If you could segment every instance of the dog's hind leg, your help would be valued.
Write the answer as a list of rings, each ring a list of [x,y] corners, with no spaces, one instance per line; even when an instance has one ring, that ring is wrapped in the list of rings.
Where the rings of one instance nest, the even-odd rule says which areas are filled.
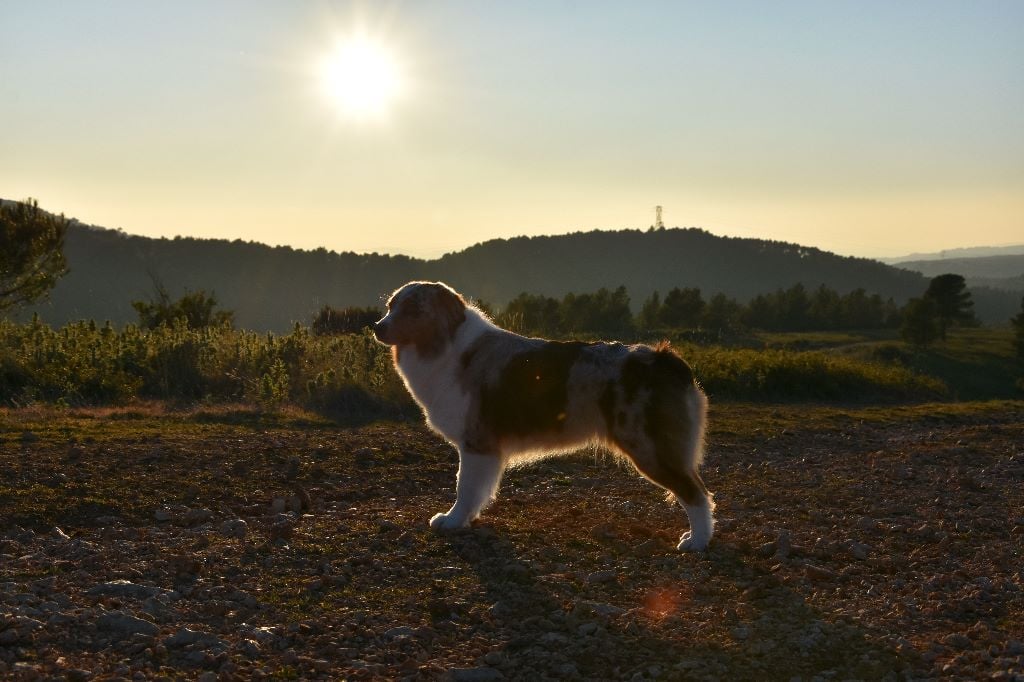
[[[697,470],[702,459],[704,430],[707,402],[698,388],[688,388],[681,401],[654,402],[645,409],[642,429],[628,419],[612,431],[612,442],[627,455],[641,474],[667,491],[685,509],[691,529],[683,534],[677,547],[681,551],[703,551],[713,536],[713,500]]]
[[[713,536],[713,515],[714,503],[699,474],[694,471],[677,470],[664,464],[661,456],[656,457],[646,456],[632,448],[628,449],[623,448],[640,473],[653,482],[668,491],[673,499],[679,502],[686,512],[691,529],[683,534],[677,547],[681,551],[704,551]]]
[[[477,454],[460,450],[460,460],[456,490],[456,501],[447,513],[437,513],[430,521],[430,528],[437,530],[451,530],[466,527],[479,516],[482,510],[495,498],[504,468],[504,461],[500,455]]]

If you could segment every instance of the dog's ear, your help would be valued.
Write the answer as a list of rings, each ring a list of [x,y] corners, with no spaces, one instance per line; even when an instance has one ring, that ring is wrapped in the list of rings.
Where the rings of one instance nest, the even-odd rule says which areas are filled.
[[[454,336],[456,329],[465,319],[466,303],[461,295],[443,283],[437,283],[437,297],[439,313],[444,323],[448,338]]]

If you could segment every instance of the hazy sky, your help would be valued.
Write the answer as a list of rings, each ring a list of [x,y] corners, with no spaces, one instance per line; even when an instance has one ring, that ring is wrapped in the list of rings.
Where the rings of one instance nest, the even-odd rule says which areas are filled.
[[[1019,0],[738,2],[334,2],[75,2],[0,0],[0,198],[36,197],[44,208],[135,234],[237,238],[299,247],[435,255],[493,237],[649,226],[660,203],[668,226],[699,226],[719,234],[793,241],[851,255],[883,256],[963,246],[1024,243],[1024,3]],[[324,87],[321,65],[337,44],[359,31],[392,57],[402,87],[380,115],[356,119],[341,112]]]

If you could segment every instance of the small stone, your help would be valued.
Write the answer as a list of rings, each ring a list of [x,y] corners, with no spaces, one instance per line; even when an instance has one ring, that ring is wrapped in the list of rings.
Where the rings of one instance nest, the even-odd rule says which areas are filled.
[[[599,627],[597,623],[592,621],[588,621],[578,626],[577,630],[580,635],[585,636],[591,635],[595,633]]]
[[[636,556],[641,557],[649,557],[658,553],[661,548],[661,544],[657,539],[651,538],[641,543],[635,547],[633,551]]]
[[[219,647],[226,647],[227,644],[211,633],[192,629],[185,627],[181,627],[175,634],[168,637],[163,640],[163,644],[168,647],[183,647],[188,645],[195,644],[202,648]]]
[[[393,639],[401,637],[412,637],[415,633],[414,629],[408,626],[396,626],[384,632],[384,637],[388,639]]]
[[[860,561],[865,561],[868,557],[870,547],[862,543],[855,541],[851,541],[848,546],[849,553],[854,558]]]
[[[110,611],[99,617],[96,623],[97,629],[111,631],[124,636],[135,634],[140,634],[148,636],[155,636],[159,631],[159,627],[148,621],[128,615],[120,611]]]
[[[218,678],[217,672],[209,671],[205,671],[196,678],[197,682],[216,682]]]
[[[304,505],[301,496],[296,494],[289,497],[287,505],[289,510],[298,513],[302,513]]]
[[[475,668],[457,668],[449,671],[448,679],[454,682],[495,682],[504,679],[504,675],[496,669],[491,667],[479,667]]]
[[[172,513],[169,507],[164,506],[159,508],[154,512],[154,516],[155,520],[159,522],[163,522],[170,521],[172,517]]]
[[[57,540],[62,541],[70,540],[71,539],[63,530],[56,526],[51,529],[50,533],[51,537]]]
[[[86,594],[91,595],[126,597],[142,600],[161,595],[166,593],[167,591],[159,587],[136,584],[126,580],[115,580],[104,583],[98,584],[87,590]]]
[[[617,571],[610,569],[606,570],[596,571],[588,575],[586,581],[590,584],[599,584],[614,581],[617,577]]]
[[[238,518],[236,519],[230,519],[223,522],[220,527],[220,533],[227,537],[232,537],[242,539],[246,537],[248,533],[248,527],[247,523],[244,519]]]
[[[271,511],[276,514],[283,513],[286,509],[287,503],[284,497],[274,497],[271,502]]]
[[[805,567],[805,576],[808,580],[815,581],[824,581],[835,580],[839,577],[836,572],[824,567],[817,566],[812,564],[807,564]]]
[[[586,600],[579,600],[574,606],[574,613],[578,612],[584,615],[591,614],[606,618],[617,616],[625,612],[622,608],[610,604]]]
[[[500,665],[503,661],[503,657],[500,651],[490,651],[485,654],[483,659],[486,664],[492,666],[496,666]]]
[[[556,671],[562,679],[571,678],[579,675],[579,671],[575,664],[568,662],[557,667]]]
[[[1021,640],[1012,639],[1007,642],[1005,648],[1005,653],[1009,656],[1017,656],[1024,655],[1024,644]]]
[[[213,518],[213,513],[211,510],[204,508],[199,508],[195,509],[189,509],[185,514],[183,518],[184,522],[189,525],[195,525],[207,522]]]
[[[946,645],[954,648],[963,649],[969,649],[972,645],[971,640],[966,636],[960,633],[953,633],[943,637],[942,642]]]
[[[784,529],[780,532],[775,544],[777,545],[774,554],[774,558],[777,560],[782,560],[787,559],[791,551],[791,539],[790,532]]]
[[[746,640],[750,635],[750,631],[749,627],[744,625],[740,625],[732,629],[731,632],[732,637],[737,640],[740,641]]]

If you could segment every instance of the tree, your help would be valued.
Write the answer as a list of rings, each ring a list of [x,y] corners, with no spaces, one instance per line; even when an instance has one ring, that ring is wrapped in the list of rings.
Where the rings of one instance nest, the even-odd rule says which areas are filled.
[[[63,248],[68,222],[63,215],[55,216],[39,209],[36,201],[30,200],[26,201],[0,204],[0,312],[41,299],[53,288],[59,278],[68,272],[63,252]]]
[[[1021,305],[1021,312],[1010,320],[1015,332],[1015,344],[1017,357],[1024,361],[1024,298],[1022,298]]]
[[[533,295],[522,292],[506,306],[504,310],[497,318],[498,323],[514,331],[531,334],[553,334],[559,332],[561,324],[560,320],[559,303],[556,299],[540,295]]]
[[[973,313],[973,303],[970,292],[966,290],[966,284],[964,279],[961,275],[951,274],[943,274],[932,279],[923,297],[932,300],[935,304],[941,340],[946,340],[948,327],[954,324],[972,325],[977,323]]]
[[[659,314],[659,320],[662,326],[670,328],[694,328],[699,326],[706,303],[702,298],[700,288],[673,288],[666,295]]]
[[[724,331],[735,330],[741,326],[740,321],[742,306],[736,301],[721,293],[717,293],[710,300],[705,310],[702,325],[707,329],[716,331],[720,334]]]
[[[140,326],[147,329],[154,329],[163,324],[171,326],[178,320],[183,320],[189,328],[195,329],[232,324],[234,315],[231,311],[215,310],[218,304],[214,294],[208,294],[203,290],[187,292],[178,301],[172,301],[170,295],[160,282],[154,280],[155,298],[149,302],[141,301],[133,301],[132,306],[138,313]]]
[[[643,303],[640,311],[637,317],[637,323],[638,327],[645,330],[649,330],[656,327],[658,323],[659,313],[661,309],[661,303],[660,296],[658,291],[654,291],[650,297]]]
[[[938,316],[938,308],[933,299],[927,297],[911,299],[904,308],[901,335],[905,341],[920,348],[925,348],[939,338],[941,334]]]

